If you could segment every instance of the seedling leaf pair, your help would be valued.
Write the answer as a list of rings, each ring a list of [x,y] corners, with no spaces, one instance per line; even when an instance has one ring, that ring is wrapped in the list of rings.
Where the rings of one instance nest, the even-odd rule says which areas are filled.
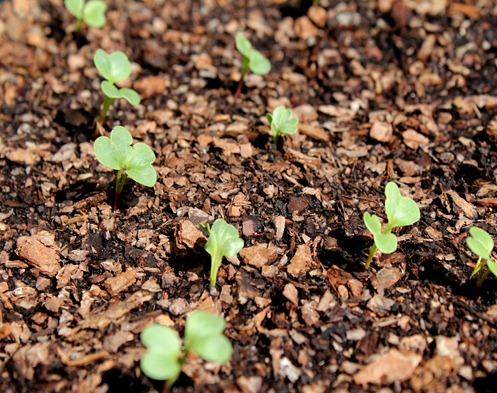
[[[494,247],[494,242],[491,236],[483,229],[476,227],[471,227],[469,231],[470,235],[466,240],[468,246],[472,252],[476,254],[479,258],[474,268],[470,278],[477,276],[477,285],[481,287],[490,270],[497,277],[497,261],[492,259],[491,254]],[[484,268],[486,264],[487,268]]]
[[[105,13],[107,9],[107,4],[102,0],[90,0],[85,5],[85,0],[65,0],[64,4],[68,11],[77,19],[78,23],[75,31],[80,32],[83,23],[95,28],[100,28],[104,26],[106,22]]]
[[[149,377],[158,380],[165,380],[176,379],[179,375],[181,371],[181,365],[179,361],[179,357],[181,352],[181,340],[178,334],[174,329],[157,324],[153,324],[143,330],[140,337],[143,344],[148,350],[142,357],[140,364],[142,371]]]
[[[188,353],[192,351],[206,361],[223,364],[230,360],[232,353],[232,346],[228,338],[223,335],[225,324],[224,319],[213,314],[200,311],[193,311],[187,319],[185,329],[184,351],[182,355],[181,340],[177,332],[171,328],[156,324],[146,327],[141,334],[141,340],[147,351],[143,356],[140,363],[141,368],[145,375],[156,380],[167,380],[169,387],[173,385],[180,373]]]
[[[118,171],[116,182],[116,196],[114,206],[117,210],[117,201],[127,178],[129,177],[139,183],[152,188],[155,185],[157,177],[156,172],[152,165],[156,158],[154,153],[150,147],[144,143],[140,142],[132,146],[132,137],[128,130],[121,126],[116,126],[111,132],[110,137],[102,136],[97,139],[94,144],[94,150],[97,160],[102,164],[110,168]]]
[[[376,215],[372,215],[368,212],[365,212],[363,217],[365,225],[373,235],[374,239],[374,243],[370,250],[369,256],[365,266],[367,270],[377,249],[386,254],[394,252],[397,248],[397,239],[395,235],[390,232],[394,227],[401,227],[414,224],[420,219],[420,210],[416,203],[410,198],[402,196],[398,187],[395,183],[389,182],[385,189],[386,200],[385,203],[385,209],[387,217],[387,226],[383,231],[380,219]]]
[[[216,286],[217,275],[223,257],[233,257],[240,252],[244,245],[243,240],[239,238],[239,234],[236,228],[222,219],[217,219],[212,226],[212,229],[208,224],[199,226],[206,231],[209,237],[205,247],[206,251],[211,255],[211,261],[210,282],[211,286]]]
[[[101,88],[105,96],[104,102],[100,116],[100,120],[102,124],[105,119],[108,109],[115,99],[122,98],[126,99],[131,105],[135,106],[140,103],[140,98],[138,94],[135,90],[127,88],[119,88],[114,84],[128,78],[131,73],[131,65],[125,53],[118,51],[109,54],[102,49],[98,49],[95,54],[94,59],[94,64],[99,72],[105,80],[101,82]]]
[[[213,314],[197,311],[193,311],[188,319],[185,328],[185,351],[193,351],[206,361],[223,364],[227,362],[231,357],[232,351],[232,347],[228,338],[223,335],[226,324],[224,319]]]
[[[251,71],[256,74],[263,75],[269,73],[271,66],[270,61],[260,52],[253,48],[249,40],[244,36],[242,32],[238,32],[236,35],[235,40],[237,50],[242,54],[242,63],[240,80],[236,94],[237,96],[240,94],[243,81],[247,73]]]
[[[101,81],[101,88],[105,96],[114,99],[123,98],[127,100],[131,105],[135,106],[140,103],[140,98],[137,92],[132,89],[126,88],[118,88],[107,81]]]
[[[266,116],[270,124],[271,134],[273,138],[274,143],[277,144],[278,140],[280,134],[293,134],[297,132],[298,119],[292,117],[292,111],[282,106],[277,106],[272,114],[267,112]]]

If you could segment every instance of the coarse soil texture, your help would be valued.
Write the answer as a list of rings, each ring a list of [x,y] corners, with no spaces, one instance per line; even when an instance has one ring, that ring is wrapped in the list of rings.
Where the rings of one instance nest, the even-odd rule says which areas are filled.
[[[193,310],[211,311],[226,318],[226,333],[235,348],[231,361],[222,366],[204,362],[192,353],[171,392],[313,393],[336,392],[495,392],[497,381],[497,327],[496,278],[491,275],[480,288],[470,276],[478,259],[466,246],[469,227],[479,226],[496,238],[497,172],[497,6],[491,0],[359,0],[355,1],[257,0],[108,0],[107,23],[102,29],[84,27],[81,35],[74,34],[75,22],[60,0],[6,0],[0,6],[0,392],[162,392],[164,383],[146,378],[138,364],[145,350],[140,341],[140,332],[155,321],[183,332],[186,317]],[[158,180],[153,189],[128,181],[117,210],[112,209],[115,173],[97,162],[92,149],[96,134],[107,135],[117,124],[128,128],[135,140],[146,143],[155,151]],[[373,239],[361,218],[367,210],[385,221],[384,188],[391,180],[422,209],[419,223],[395,230],[400,245],[394,254],[376,254],[370,269],[363,268]],[[103,100],[93,58],[97,49],[125,51],[132,63],[132,76],[120,86],[135,88],[143,100],[134,108],[122,99],[114,102],[102,127],[95,125]],[[238,256],[222,262],[215,289],[209,286],[210,257],[202,247],[207,239],[199,224],[210,223],[221,217],[238,229],[245,246]],[[249,74],[237,96],[241,59],[233,39],[240,30],[273,64],[266,76]],[[277,147],[272,141],[265,115],[280,104],[292,109],[299,122],[298,134],[283,137]]]

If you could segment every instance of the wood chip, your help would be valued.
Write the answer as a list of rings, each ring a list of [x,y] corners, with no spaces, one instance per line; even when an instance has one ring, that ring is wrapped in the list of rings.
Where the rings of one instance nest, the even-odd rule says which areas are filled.
[[[312,262],[312,255],[310,247],[306,244],[302,244],[297,247],[295,255],[287,266],[287,270],[290,275],[296,277],[302,276],[306,274],[310,270]]]
[[[369,383],[374,384],[390,384],[394,382],[401,382],[410,378],[413,374],[416,368],[422,359],[421,355],[414,353],[406,352],[402,352],[396,349],[392,349],[382,355],[353,375],[353,379],[356,384],[364,385]]]
[[[136,269],[130,269],[114,277],[108,278],[105,282],[105,286],[111,295],[115,295],[125,290],[135,283],[136,279]]]
[[[60,258],[59,253],[55,245],[54,235],[50,234],[44,230],[36,235],[30,236],[23,236],[17,239],[18,255],[30,265],[38,269],[43,274],[45,274],[50,277],[55,277],[61,268],[59,261]]]
[[[240,253],[240,256],[244,262],[251,266],[260,267],[271,263],[275,261],[278,255],[282,253],[281,249],[273,245],[269,244],[260,243],[253,246],[243,248]]]

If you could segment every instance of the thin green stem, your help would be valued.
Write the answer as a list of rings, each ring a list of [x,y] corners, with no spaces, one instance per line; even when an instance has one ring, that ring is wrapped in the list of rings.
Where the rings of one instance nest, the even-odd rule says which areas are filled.
[[[75,29],[76,34],[79,35],[81,34],[83,23],[83,19],[77,19],[77,23]]]
[[[375,253],[376,253],[377,249],[376,243],[373,243],[373,244],[370,249],[369,253],[368,258],[365,264],[365,269],[368,270],[370,266],[370,265]]]
[[[244,79],[247,74],[249,70],[249,59],[244,56],[243,55],[242,62],[241,71],[241,75],[235,95],[235,97],[239,97],[241,93],[244,81]]]
[[[482,258],[479,258],[477,265],[483,262],[483,264],[484,265],[480,266],[477,276],[477,287],[481,287],[483,284],[483,283],[487,277],[489,275],[490,271],[486,265],[487,265],[486,260],[482,260]]]
[[[114,203],[114,207],[113,205],[114,210],[118,210],[118,204],[119,198],[123,188],[128,176],[125,172],[125,168],[121,168],[118,172],[116,179],[116,185]]]
[[[279,135],[277,132],[272,134],[274,144],[277,146],[278,144]]]
[[[106,94],[105,96],[102,108],[100,115],[100,123],[103,124],[103,122],[104,122],[109,108],[112,104],[114,100],[115,99],[108,97]]]

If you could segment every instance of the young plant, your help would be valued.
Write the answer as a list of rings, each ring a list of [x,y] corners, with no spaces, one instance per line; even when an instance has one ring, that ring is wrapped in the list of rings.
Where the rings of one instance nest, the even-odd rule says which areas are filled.
[[[190,352],[195,352],[198,356],[206,361],[223,364],[230,360],[232,353],[232,346],[228,338],[223,335],[226,323],[223,318],[210,313],[199,311],[193,311],[186,320],[184,346],[182,351],[182,343],[178,334],[174,329],[157,324],[150,325],[141,332],[141,340],[147,351],[141,359],[140,366],[145,375],[153,379],[166,381],[166,391],[170,389],[179,376],[183,365]]]
[[[128,130],[121,126],[117,126],[111,131],[110,138],[103,136],[96,139],[94,145],[94,152],[97,159],[101,164],[117,171],[114,205],[114,210],[117,210],[118,201],[125,183],[128,177],[145,186],[152,187],[155,185],[157,176],[155,170],[151,165],[156,159],[155,155],[151,148],[144,143],[137,143],[132,146],[132,137]]]
[[[490,272],[497,276],[497,261],[491,258],[491,254],[494,247],[494,242],[491,236],[484,230],[477,227],[471,227],[469,231],[470,235],[466,240],[468,246],[479,258],[474,268],[470,278],[477,276],[477,286],[481,286]]]
[[[382,226],[379,218],[375,215],[365,212],[363,217],[365,225],[372,234],[374,238],[374,242],[370,250],[368,258],[364,267],[368,269],[375,253],[377,249],[386,254],[393,253],[397,248],[397,239],[395,235],[391,233],[392,229],[396,227],[401,227],[413,224],[420,219],[420,211],[416,203],[410,198],[402,196],[398,187],[395,183],[390,182],[386,185],[385,192],[386,197],[385,206],[388,223],[383,231]]]
[[[240,95],[244,79],[248,72],[251,71],[256,74],[264,75],[270,72],[271,66],[270,61],[260,52],[254,49],[248,39],[240,32],[238,32],[235,38],[237,50],[242,54],[242,58],[241,75],[237,90],[235,94],[237,97]]]
[[[280,134],[293,134],[297,132],[298,119],[292,117],[292,113],[291,109],[287,109],[282,106],[277,106],[272,114],[267,112],[266,116],[269,122],[270,126],[271,134],[273,138],[274,143],[277,144]]]
[[[140,98],[138,94],[135,90],[127,88],[119,88],[115,86],[115,83],[125,80],[131,75],[131,65],[125,53],[118,51],[108,54],[102,49],[98,49],[95,54],[94,59],[94,64],[99,72],[105,80],[101,82],[101,88],[105,96],[103,105],[100,116],[100,122],[103,123],[106,117],[109,108],[115,99],[122,98],[126,99],[131,105],[135,106],[140,103]]]
[[[101,28],[106,24],[106,18],[105,13],[107,9],[107,4],[102,0],[90,0],[85,3],[85,0],[64,0],[64,4],[67,10],[76,18],[77,22],[75,30],[77,34],[80,34],[82,29],[83,23],[96,28]]]
[[[239,236],[237,229],[232,225],[228,224],[224,219],[217,219],[214,223],[211,228],[209,224],[204,225],[200,225],[201,229],[205,230],[209,236],[204,248],[211,256],[210,284],[213,288],[216,284],[218,271],[223,257],[233,257],[240,252],[244,245],[243,241]]]

